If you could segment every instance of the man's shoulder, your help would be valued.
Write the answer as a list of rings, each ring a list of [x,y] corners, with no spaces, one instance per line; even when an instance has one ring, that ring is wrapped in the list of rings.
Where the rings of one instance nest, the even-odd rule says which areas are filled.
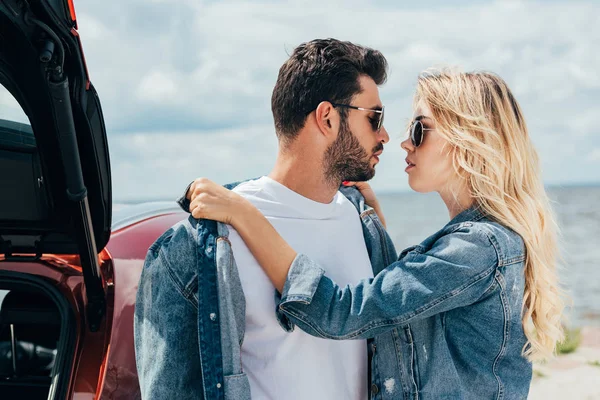
[[[177,223],[166,231],[154,242],[148,251],[160,257],[171,265],[176,265],[181,263],[188,264],[191,260],[195,260],[198,256],[202,257],[209,247],[214,246],[218,233],[217,222],[208,220],[199,220],[189,215],[189,217]]]
[[[244,197],[253,195],[261,191],[263,179],[261,178],[250,179],[245,181],[234,184],[232,184],[231,189],[234,192],[239,194]],[[227,187],[227,185],[224,186]]]

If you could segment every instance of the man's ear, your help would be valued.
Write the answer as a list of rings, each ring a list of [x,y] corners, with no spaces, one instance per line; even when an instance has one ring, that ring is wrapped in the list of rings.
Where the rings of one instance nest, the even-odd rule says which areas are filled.
[[[326,136],[336,136],[338,131],[339,125],[339,114],[335,110],[331,103],[327,101],[322,101],[317,107],[315,111],[315,116],[317,125],[322,134]]]

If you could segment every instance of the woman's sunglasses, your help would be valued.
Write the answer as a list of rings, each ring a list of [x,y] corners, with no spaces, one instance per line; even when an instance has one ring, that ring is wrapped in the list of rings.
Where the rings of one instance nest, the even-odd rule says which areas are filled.
[[[409,128],[409,135],[412,143],[415,148],[419,147],[423,143],[424,131],[434,130],[435,129],[425,128],[421,120],[419,119],[414,121]]]

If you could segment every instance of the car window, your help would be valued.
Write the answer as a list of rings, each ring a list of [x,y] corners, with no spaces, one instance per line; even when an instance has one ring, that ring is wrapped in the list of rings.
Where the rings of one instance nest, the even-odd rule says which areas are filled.
[[[0,84],[0,119],[17,122],[25,124],[29,124],[29,120],[26,114],[14,97],[5,87]]]
[[[20,147],[28,147],[35,146],[35,138],[31,130],[29,119],[27,115],[13,96],[5,87],[0,84],[0,145],[9,145]]]
[[[0,309],[1,309],[4,299],[9,292],[8,290],[4,290],[0,289]]]

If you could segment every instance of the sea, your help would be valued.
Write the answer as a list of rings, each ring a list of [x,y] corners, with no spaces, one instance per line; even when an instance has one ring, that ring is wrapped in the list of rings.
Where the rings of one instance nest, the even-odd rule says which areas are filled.
[[[563,187],[553,186],[546,189],[551,200],[560,230],[559,243],[560,256],[559,273],[561,284],[568,296],[568,306],[565,313],[565,324],[570,327],[593,326],[600,326],[600,186],[583,186]],[[378,194],[386,220],[388,230],[399,253],[404,248],[417,244],[444,226],[449,220],[447,209],[437,193],[421,194],[412,192]]]
[[[559,245],[560,258],[559,267],[559,274],[561,285],[567,295],[567,307],[564,320],[567,327],[600,326],[600,185],[591,186],[551,186],[546,188],[554,210],[560,230]],[[405,248],[419,243],[443,227],[450,219],[445,205],[436,193],[422,194],[414,192],[400,192],[398,193],[377,193],[385,215],[388,230],[399,254]],[[122,210],[128,205],[115,203],[114,211]]]

